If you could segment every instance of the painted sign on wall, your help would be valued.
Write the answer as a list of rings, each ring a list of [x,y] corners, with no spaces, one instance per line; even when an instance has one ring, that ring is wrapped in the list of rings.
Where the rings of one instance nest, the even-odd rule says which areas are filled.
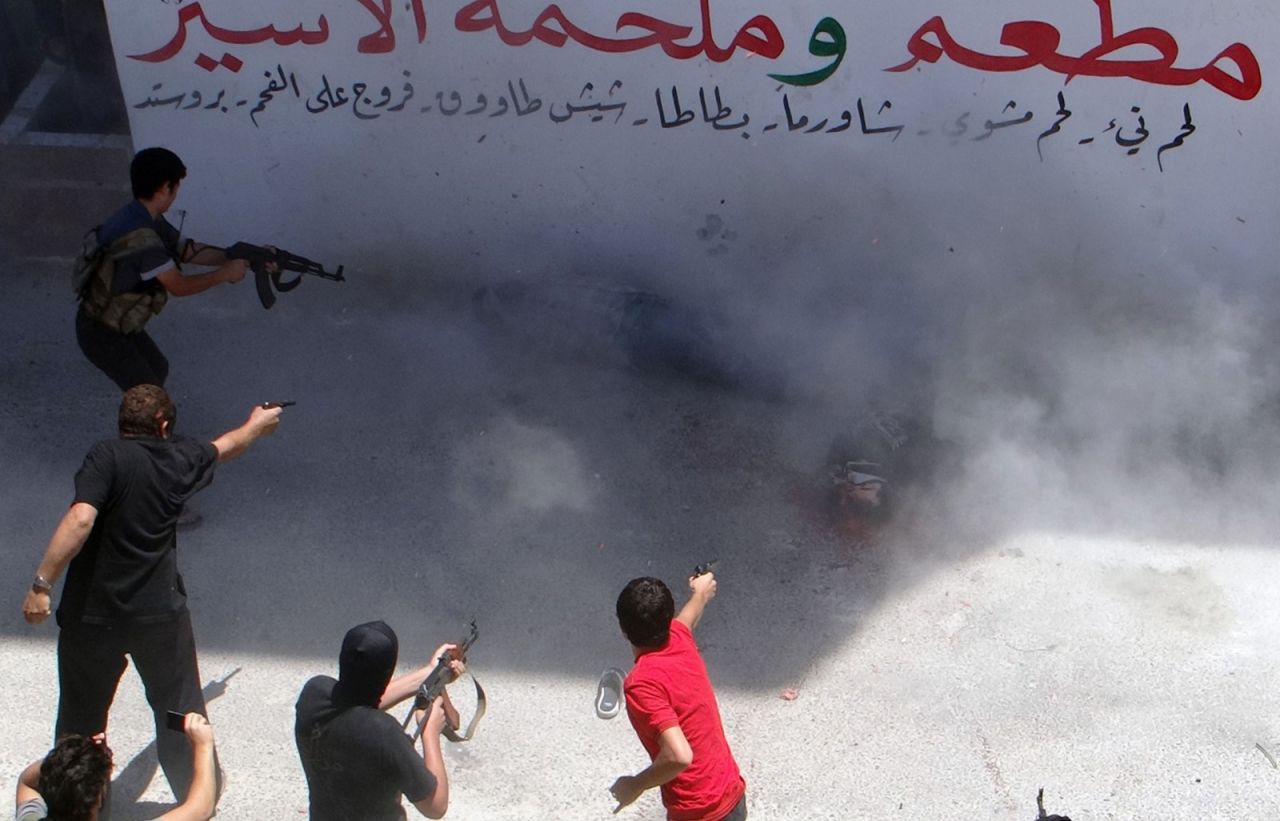
[[[761,7],[748,0],[638,0],[624,4],[498,0],[429,4],[421,0],[335,0],[310,4],[158,1],[107,6],[136,144],[169,144],[187,158],[209,231],[241,233],[250,225],[403,269],[424,256],[456,265],[702,268],[715,255],[720,282],[757,276],[742,265],[786,268],[805,255],[792,238],[860,252],[868,239],[846,229],[890,214],[905,236],[913,219],[952,240],[994,227],[1039,243],[1043,218],[1052,212],[1061,231],[1051,253],[1084,235],[1131,252],[1137,234],[1146,257],[1191,243],[1193,258],[1217,242],[1250,256],[1238,243],[1239,226],[1277,216],[1256,172],[1278,120],[1267,100],[1268,54],[1260,48],[1280,35],[1280,15],[1262,3],[1171,4],[1132,0],[966,4],[950,1]],[[1203,206],[1238,212],[1205,233]],[[710,241],[698,233],[711,217],[726,228]],[[1099,211],[1127,212],[1118,226]],[[1207,242],[1190,241],[1192,224]],[[894,259],[911,265],[906,247]]]

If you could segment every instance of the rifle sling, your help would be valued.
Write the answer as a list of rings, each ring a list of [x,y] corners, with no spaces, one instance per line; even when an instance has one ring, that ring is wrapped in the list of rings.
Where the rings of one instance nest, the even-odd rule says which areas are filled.
[[[469,722],[464,733],[460,735],[449,724],[447,717],[442,732],[446,739],[455,743],[461,743],[469,740],[473,737],[478,724],[485,714],[487,707],[487,700],[484,690],[474,675],[470,676],[475,688],[477,702],[475,713]],[[421,719],[412,737],[412,741],[416,742],[425,728],[426,716]],[[414,711],[411,707],[409,716],[406,716],[405,722],[406,726]]]
[[[485,693],[478,680],[471,676],[475,689],[477,702],[475,713],[470,720],[464,733],[460,736],[455,729],[450,726],[447,719],[442,733],[450,742],[459,743],[468,741],[472,738],[479,722],[486,712],[487,704]]]

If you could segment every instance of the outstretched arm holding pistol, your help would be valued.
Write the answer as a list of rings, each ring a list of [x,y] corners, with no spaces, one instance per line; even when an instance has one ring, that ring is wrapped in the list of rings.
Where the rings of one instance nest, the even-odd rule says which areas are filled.
[[[98,510],[92,505],[83,501],[73,503],[62,518],[49,542],[36,572],[36,581],[26,594],[23,604],[24,619],[30,624],[40,624],[51,614],[51,592],[53,584],[59,579],[71,561],[84,546],[97,520]],[[253,407],[247,420],[240,427],[223,434],[211,443],[218,452],[218,462],[230,460],[244,453],[253,442],[272,433],[278,426],[284,403],[264,403]],[[162,437],[168,437],[167,424],[156,433]]]
[[[645,791],[663,785],[680,775],[693,762],[693,751],[681,727],[677,724],[662,731],[657,738],[658,752],[648,767],[634,775],[625,775],[618,778],[609,789],[617,804],[613,812],[616,814],[639,798]],[[675,618],[692,631],[700,621],[707,604],[716,595],[716,582],[713,571],[700,565],[696,574],[688,579],[691,595]]]
[[[715,597],[717,585],[714,574],[710,569],[703,573],[689,578],[690,598],[675,617],[693,631],[701,619],[707,603]]]
[[[283,403],[262,403],[253,407],[247,420],[239,427],[221,435],[212,443],[218,453],[218,461],[223,462],[233,459],[243,454],[253,442],[274,432],[279,423],[279,419],[283,412]]]

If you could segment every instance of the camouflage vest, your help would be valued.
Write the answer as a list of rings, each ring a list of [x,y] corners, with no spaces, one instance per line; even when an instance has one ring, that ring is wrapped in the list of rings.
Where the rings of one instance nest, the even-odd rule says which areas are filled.
[[[77,287],[82,309],[87,316],[114,331],[124,334],[131,334],[140,331],[152,316],[161,312],[169,295],[161,283],[154,281],[145,283],[141,289],[122,293],[112,293],[112,283],[116,262],[127,255],[146,248],[163,248],[163,243],[153,228],[143,227],[123,235],[104,249],[96,240],[96,229],[87,234],[84,247],[73,269],[73,287]]]

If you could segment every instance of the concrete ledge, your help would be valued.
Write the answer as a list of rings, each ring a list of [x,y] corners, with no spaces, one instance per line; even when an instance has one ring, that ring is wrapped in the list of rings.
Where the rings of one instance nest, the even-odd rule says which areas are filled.
[[[76,145],[69,141],[61,144],[13,143],[0,145],[0,177],[6,181],[6,187],[55,184],[70,188],[108,187],[115,191],[129,192],[128,164],[133,152],[129,146]],[[82,135],[47,135],[53,137],[74,137]]]
[[[129,197],[129,189],[82,183],[76,186],[61,185],[56,181],[18,180],[16,185],[10,185],[0,192],[0,223],[7,247],[17,257],[43,257],[67,255],[75,250],[84,231],[98,223]]]
[[[64,69],[46,60],[21,95],[10,113],[0,125],[0,178],[6,182],[0,192],[0,238],[10,253],[21,259],[61,256],[71,253],[84,230],[100,221],[130,195],[127,170],[132,151],[130,138],[119,135],[48,133],[28,131],[32,119]]]

